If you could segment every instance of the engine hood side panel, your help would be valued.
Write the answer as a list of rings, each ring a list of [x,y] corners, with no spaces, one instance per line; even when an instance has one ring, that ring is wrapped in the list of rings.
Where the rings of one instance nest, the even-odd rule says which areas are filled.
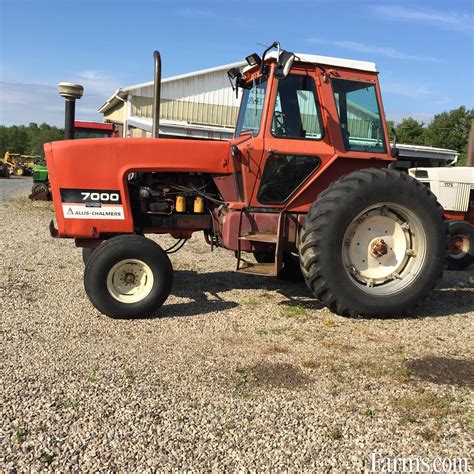
[[[215,174],[226,174],[230,172],[229,163],[229,142],[170,139],[151,139],[112,138],[108,139],[94,139],[72,140],[48,143],[44,147],[60,237],[94,237],[106,233],[133,233],[133,223],[127,185],[127,177],[130,172],[138,171],[183,172],[197,172]],[[90,196],[101,198],[94,202],[90,202]]]

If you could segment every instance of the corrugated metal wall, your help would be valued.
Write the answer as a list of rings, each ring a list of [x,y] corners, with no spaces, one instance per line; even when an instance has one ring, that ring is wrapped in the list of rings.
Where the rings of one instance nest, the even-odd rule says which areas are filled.
[[[162,96],[160,117],[165,120],[178,121],[190,123],[229,127],[234,127],[238,113],[239,101],[230,87],[226,71],[218,71],[210,73],[162,83]],[[131,115],[141,118],[152,118],[152,86],[132,90],[131,105]]]

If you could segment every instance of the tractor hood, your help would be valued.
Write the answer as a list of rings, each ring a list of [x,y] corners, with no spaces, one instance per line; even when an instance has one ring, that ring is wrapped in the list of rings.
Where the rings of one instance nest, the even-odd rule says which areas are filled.
[[[222,175],[230,173],[229,160],[230,142],[176,139],[164,139],[103,138],[95,139],[70,140],[48,143],[44,146],[49,176],[60,236],[91,237],[101,230],[106,221],[108,232],[133,232],[133,222],[129,200],[127,183],[128,175],[133,172],[155,171],[160,172],[196,172]],[[79,201],[84,193],[102,192],[120,196],[115,211],[119,213],[107,220],[107,214],[89,210],[75,218],[75,204],[84,205]]]

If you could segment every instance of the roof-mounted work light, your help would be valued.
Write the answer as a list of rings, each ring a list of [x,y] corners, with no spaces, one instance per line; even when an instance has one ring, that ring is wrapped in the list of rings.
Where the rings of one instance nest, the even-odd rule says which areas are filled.
[[[228,77],[233,80],[234,79],[241,76],[240,68],[234,67],[227,71],[227,73]]]
[[[254,53],[246,57],[246,62],[247,60],[248,65],[252,67],[257,65],[260,66],[262,61],[262,60],[258,54],[256,53]]]

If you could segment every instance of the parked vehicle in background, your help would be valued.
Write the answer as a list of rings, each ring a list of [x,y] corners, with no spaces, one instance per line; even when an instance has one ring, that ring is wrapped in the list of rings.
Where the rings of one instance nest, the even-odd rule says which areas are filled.
[[[8,178],[12,175],[17,176],[31,176],[33,171],[33,166],[39,163],[44,162],[44,158],[38,155],[24,155],[17,153],[13,153],[6,151],[2,161],[0,163],[0,176],[3,177]]]
[[[445,216],[449,221],[449,245],[448,268],[454,270],[464,270],[474,263],[474,111],[471,111],[471,128],[469,136],[467,155],[467,166],[463,167],[439,168],[417,168],[409,170],[409,174],[423,183],[435,194],[444,211]]]

